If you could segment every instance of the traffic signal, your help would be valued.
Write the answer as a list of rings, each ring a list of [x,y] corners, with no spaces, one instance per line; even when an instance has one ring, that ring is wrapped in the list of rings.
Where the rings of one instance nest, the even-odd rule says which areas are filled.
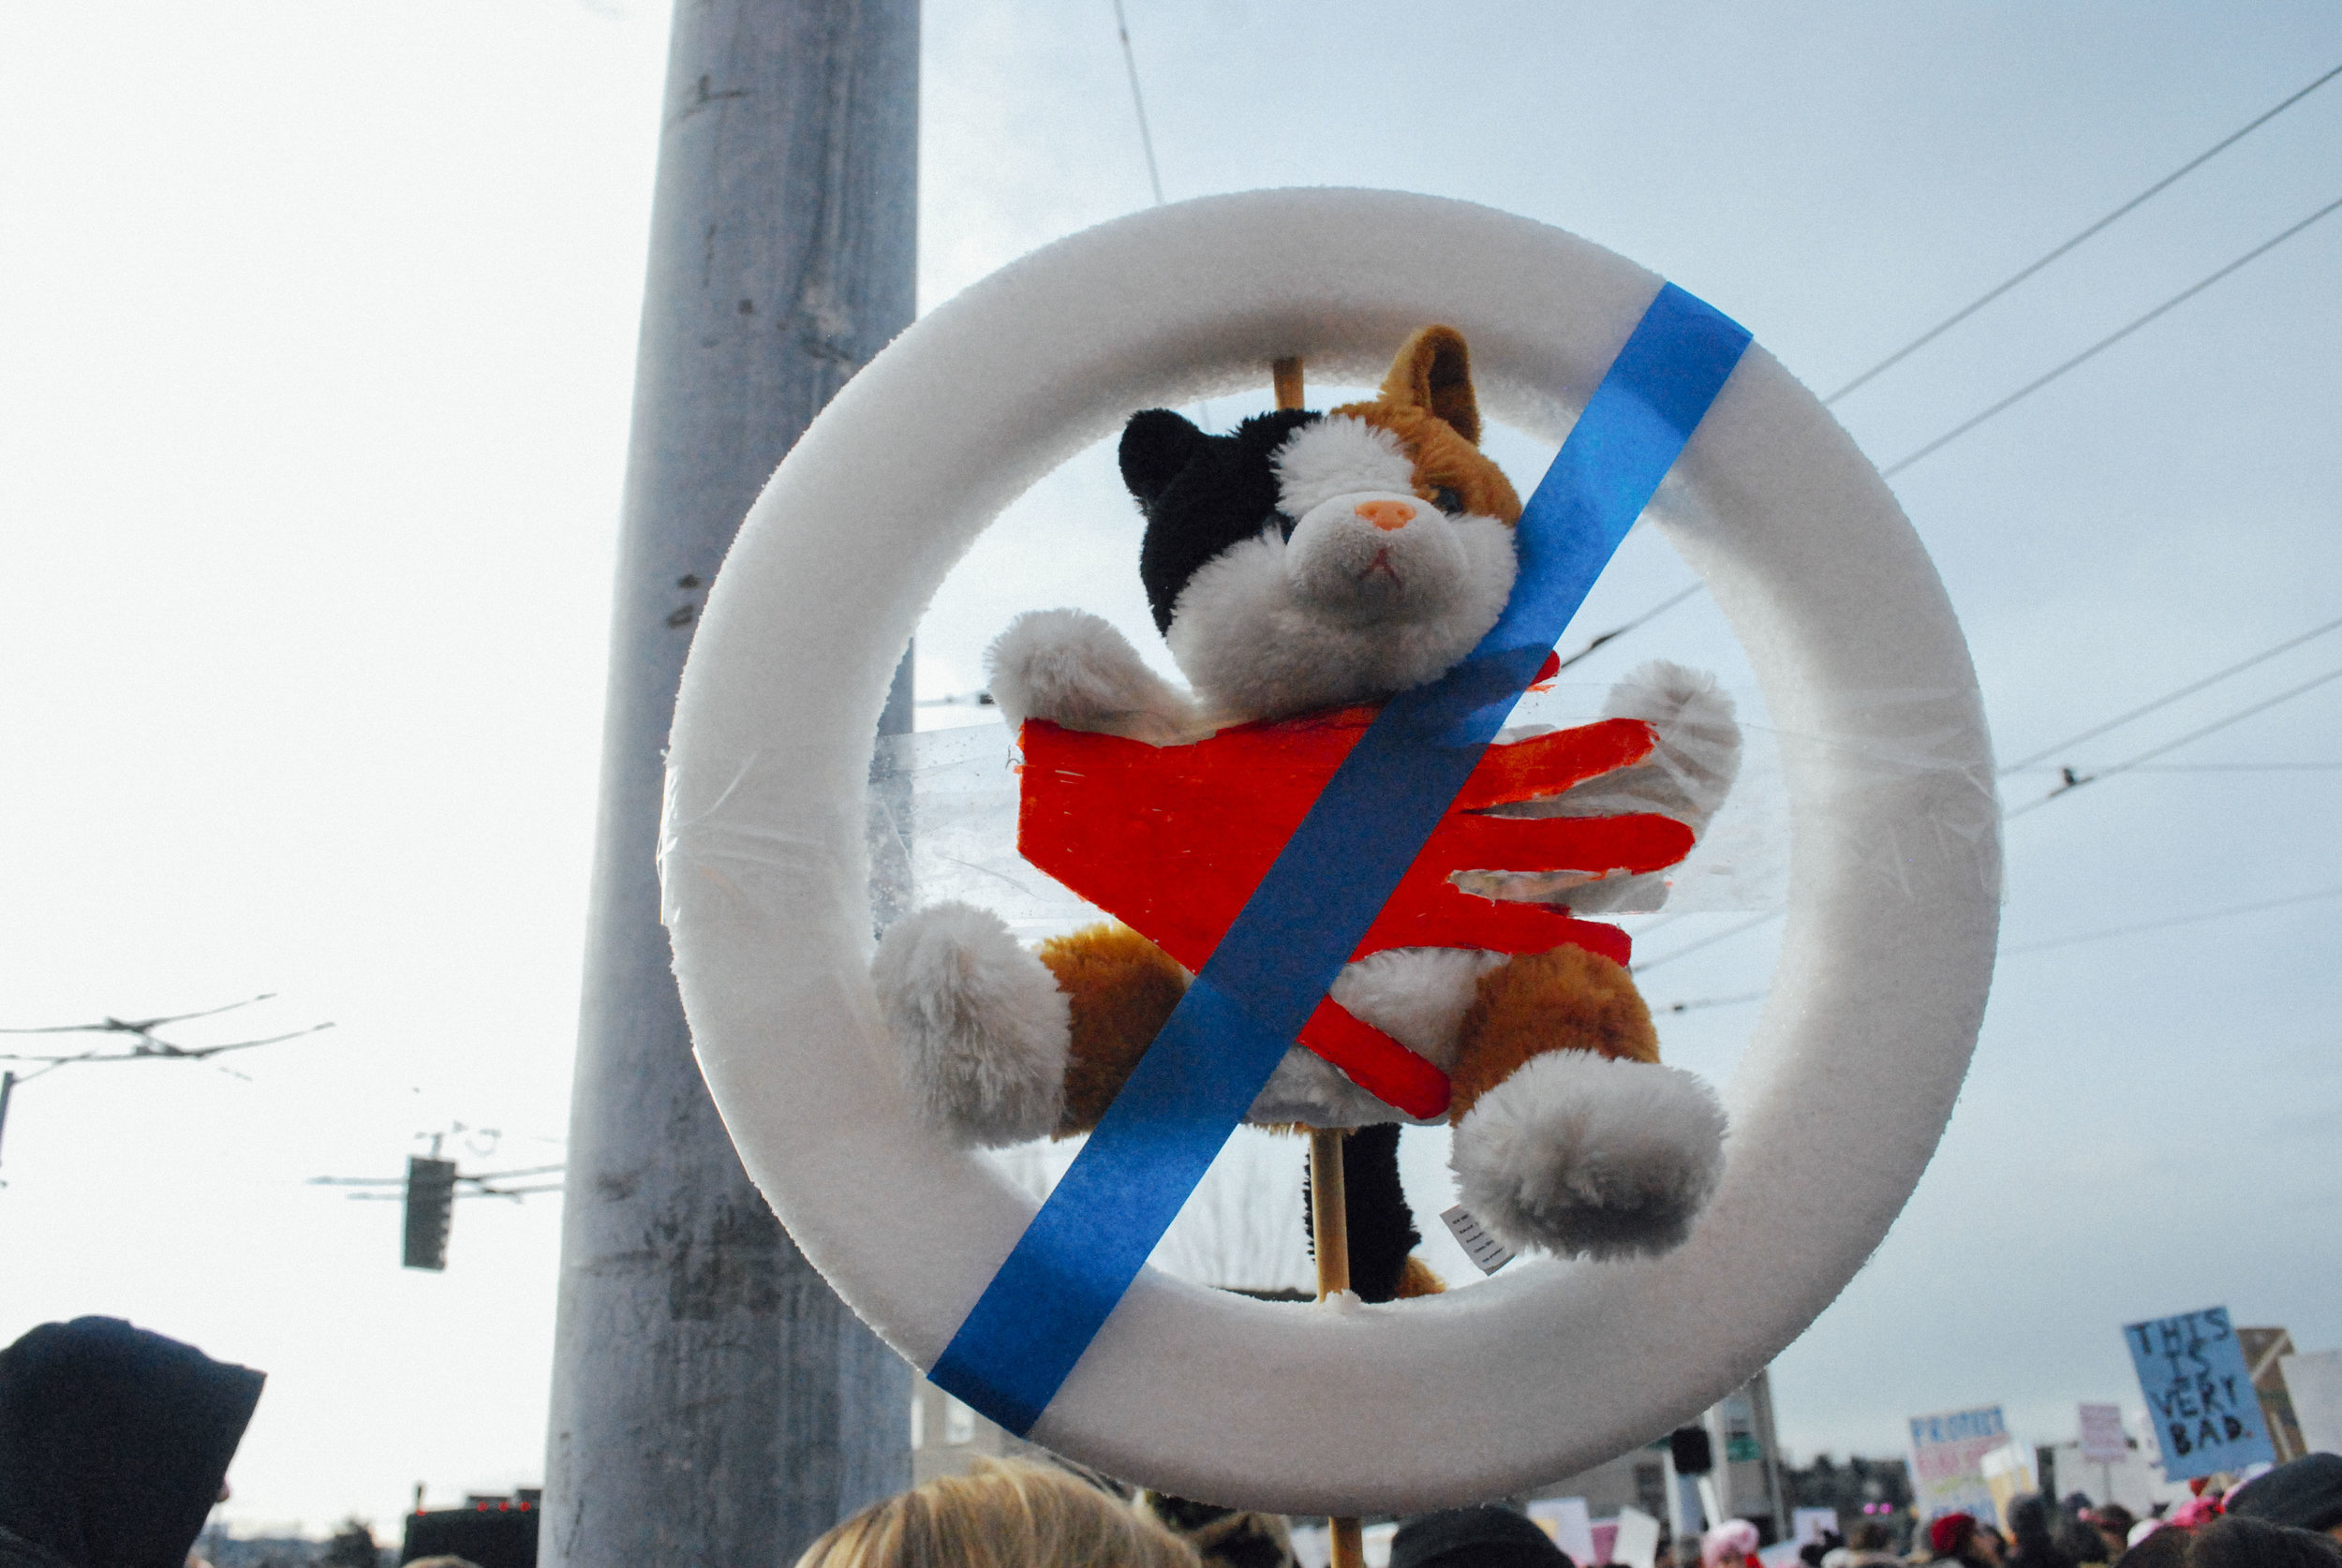
[[[1669,1434],[1668,1442],[1674,1469],[1680,1476],[1698,1476],[1710,1473],[1713,1468],[1713,1455],[1710,1435],[1704,1427],[1695,1426],[1676,1428]]]
[[[455,1161],[410,1155],[405,1191],[404,1267],[445,1271],[457,1168]]]

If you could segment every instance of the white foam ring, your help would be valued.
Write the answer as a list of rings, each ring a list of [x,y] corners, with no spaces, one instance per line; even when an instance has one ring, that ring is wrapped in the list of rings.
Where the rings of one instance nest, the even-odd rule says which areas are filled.
[[[1483,1499],[1568,1474],[1654,1437],[1733,1388],[1804,1329],[1875,1248],[1919,1177],[1951,1110],[1985,1002],[1997,922],[1999,848],[1988,743],[1969,658],[1936,574],[1884,482],[1811,395],[1759,347],[1741,363],[1651,510],[1713,594],[1752,660],[1774,725],[1832,742],[1783,754],[1790,814],[1789,910],[1773,991],[1725,1098],[1733,1124],[1724,1186],[1686,1246],[1662,1260],[1593,1265],[1526,1257],[1486,1284],[1442,1298],[1337,1311],[1256,1302],[1146,1273],[1043,1417],[1036,1439],[1113,1474],[1194,1498],[1297,1513],[1404,1512]],[[662,855],[677,970],[702,1064],[748,1168],[808,1256],[893,1346],[931,1365],[1030,1220],[1034,1203],[984,1161],[923,1135],[896,1074],[866,970],[871,926],[863,801],[878,712],[921,610],[972,539],[1032,481],[1141,408],[1255,387],[1274,357],[1301,354],[1319,381],[1371,384],[1410,329],[1443,320],[1466,334],[1489,414],[1557,442],[1660,285],[1657,277],[1578,238],[1507,214],[1425,196],[1316,189],[1219,197],[1144,213],[1069,238],[1002,270],[912,327],[839,393],[767,484],[715,585],[683,679]]]

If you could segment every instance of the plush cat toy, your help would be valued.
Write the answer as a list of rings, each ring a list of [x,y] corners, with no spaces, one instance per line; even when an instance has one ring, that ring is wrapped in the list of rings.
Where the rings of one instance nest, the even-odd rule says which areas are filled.
[[[1514,585],[1519,497],[1477,444],[1481,429],[1464,341],[1449,328],[1429,327],[1403,346],[1377,398],[1322,414],[1292,409],[1248,420],[1231,436],[1209,436],[1168,409],[1136,414],[1119,444],[1120,468],[1147,520],[1139,568],[1155,620],[1193,692],[1164,682],[1104,619],[1069,609],[1020,615],[988,651],[992,695],[1013,730],[1036,717],[1165,747],[1191,743],[1224,726],[1372,702],[1439,678],[1493,626]],[[1681,1242],[1721,1176],[1724,1115],[1704,1082],[1658,1063],[1656,1031],[1625,968],[1580,947],[1513,955],[1458,947],[1391,949],[1350,964],[1330,991],[1334,1000],[1449,1074],[1454,1167],[1464,1202],[1486,1229],[1518,1247],[1602,1257],[1663,1251]],[[928,1119],[955,1139],[994,1146],[1092,1128],[1182,995],[1190,974],[1134,930],[1105,924],[1025,950],[995,915],[960,903],[906,915],[882,939],[873,969],[885,1018]],[[1646,760],[1504,812],[1535,817],[1656,811],[1702,833],[1738,770],[1739,736],[1729,703],[1708,676],[1654,662],[1612,690],[1607,714],[1648,721],[1658,742]],[[1356,1128],[1410,1119],[1297,1043],[1249,1112],[1254,1124]],[[1656,908],[1660,878],[1490,872],[1458,879],[1469,893],[1566,905],[1571,913]]]

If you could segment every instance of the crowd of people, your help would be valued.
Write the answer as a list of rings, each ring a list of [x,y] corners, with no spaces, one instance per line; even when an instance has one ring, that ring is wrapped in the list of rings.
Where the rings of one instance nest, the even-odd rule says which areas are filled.
[[[2019,1497],[2007,1508],[2007,1531],[1964,1512],[1930,1520],[1918,1549],[1906,1558],[1821,1555],[1825,1568],[1890,1561],[1937,1562],[1967,1568],[2081,1568],[2087,1564],[2112,1564],[2119,1568],[2326,1568],[2342,1563],[2342,1457],[2318,1452],[2240,1483],[2216,1477],[2201,1483],[2188,1501],[2153,1516],[2139,1517],[2118,1503],[2095,1505],[2081,1493],[2057,1503],[2038,1496]]]
[[[190,1553],[259,1398],[263,1375],[116,1320],[89,1318],[39,1326],[0,1353],[0,1568],[196,1568]],[[940,1478],[871,1505],[829,1531],[798,1560],[797,1568],[1296,1568],[1295,1544],[1286,1520],[1126,1488],[1090,1472],[1030,1459],[983,1459],[971,1473]],[[1799,1550],[1813,1568],[1877,1568],[1905,1563],[1979,1568],[2342,1568],[2342,1457],[2320,1452],[2246,1480],[2201,1482],[2186,1503],[2141,1519],[2118,1504],[2021,1496],[1990,1520],[1956,1512],[1929,1520],[1905,1545],[1877,1517]],[[1535,1521],[1508,1506],[1486,1504],[1401,1520],[1389,1543],[1389,1568],[1580,1568]],[[1665,1568],[1759,1568],[1760,1531],[1750,1520],[1727,1519],[1663,1551]],[[470,1568],[458,1559],[435,1559],[409,1568]]]
[[[796,1568],[1283,1568],[1296,1561],[1282,1519],[1207,1508],[1142,1493],[1133,1500],[1102,1480],[1030,1460],[986,1460],[970,1474],[941,1478],[871,1506],[828,1533],[800,1559]],[[2236,1487],[2208,1486],[2181,1507],[2142,1519],[2117,1504],[2092,1505],[2087,1498],[2018,1497],[2006,1509],[2005,1526],[1956,1512],[1927,1521],[1905,1552],[1894,1550],[1894,1531],[1884,1519],[1863,1519],[1843,1541],[1834,1535],[1801,1547],[1801,1560],[1820,1568],[1867,1568],[1932,1563],[1956,1568],[2342,1568],[2342,1457],[2315,1453]],[[1524,1514],[1491,1504],[1403,1520],[1390,1543],[1389,1568],[1581,1568]],[[1660,1560],[1670,1568],[1759,1568],[1760,1531],[1747,1519],[1730,1519],[1673,1546]]]

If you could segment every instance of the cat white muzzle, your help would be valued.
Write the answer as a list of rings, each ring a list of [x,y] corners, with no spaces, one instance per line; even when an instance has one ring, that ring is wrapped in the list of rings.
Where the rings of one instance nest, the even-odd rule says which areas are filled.
[[[1288,541],[1285,565],[1297,597],[1326,614],[1357,624],[1422,619],[1443,614],[1456,595],[1468,570],[1466,555],[1449,520],[1434,507],[1412,496],[1385,492],[1361,492],[1331,497],[1306,512]]]

